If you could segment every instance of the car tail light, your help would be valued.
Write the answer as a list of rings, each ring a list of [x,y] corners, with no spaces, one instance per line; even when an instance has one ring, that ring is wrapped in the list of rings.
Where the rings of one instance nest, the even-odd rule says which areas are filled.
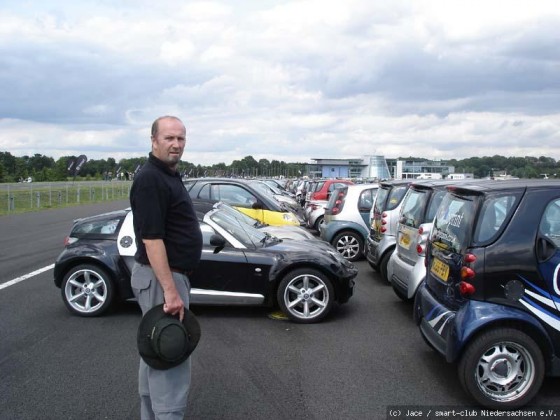
[[[475,287],[470,283],[463,281],[462,280],[459,284],[459,289],[460,293],[463,297],[467,297],[470,296],[475,293]]]
[[[64,245],[65,247],[76,242],[78,239],[73,237],[67,236],[64,239]]]
[[[459,284],[459,290],[460,294],[464,297],[470,296],[474,294],[476,290],[473,284],[468,281],[476,276],[476,272],[469,265],[476,261],[476,255],[468,253],[464,255],[463,262],[464,264],[461,268],[461,280]]]
[[[418,255],[421,256],[425,256],[426,247],[428,238],[428,234],[424,229],[422,226],[420,226],[417,233],[417,237],[416,244],[417,242],[416,250]]]
[[[347,190],[342,190],[338,192],[336,199],[331,210],[331,214],[335,215],[341,212],[343,208],[346,194]]]

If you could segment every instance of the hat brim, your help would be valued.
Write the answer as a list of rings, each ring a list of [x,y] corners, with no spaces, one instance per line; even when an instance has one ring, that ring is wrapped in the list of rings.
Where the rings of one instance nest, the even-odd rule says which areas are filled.
[[[198,321],[192,311],[185,309],[182,323],[188,335],[188,343],[184,352],[181,357],[172,362],[160,359],[152,347],[151,340],[151,335],[154,325],[160,320],[166,317],[178,319],[178,317],[168,314],[163,311],[163,303],[152,308],[144,314],[138,328],[137,337],[137,344],[139,353],[146,364],[155,369],[164,370],[177,366],[187,360],[196,347],[200,339],[201,331]]]

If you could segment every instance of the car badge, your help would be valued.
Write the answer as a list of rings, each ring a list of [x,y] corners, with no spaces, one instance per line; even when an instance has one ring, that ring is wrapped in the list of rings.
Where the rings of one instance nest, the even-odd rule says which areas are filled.
[[[123,248],[127,248],[131,246],[133,241],[132,240],[131,236],[123,236],[120,241],[120,244]]]

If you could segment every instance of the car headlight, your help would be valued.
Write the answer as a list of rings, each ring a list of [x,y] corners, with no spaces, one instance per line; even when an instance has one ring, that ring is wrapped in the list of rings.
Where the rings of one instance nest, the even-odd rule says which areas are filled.
[[[287,213],[283,213],[283,219],[288,222],[294,223],[295,224],[299,224],[299,222],[295,215],[294,214],[290,212],[285,212]]]

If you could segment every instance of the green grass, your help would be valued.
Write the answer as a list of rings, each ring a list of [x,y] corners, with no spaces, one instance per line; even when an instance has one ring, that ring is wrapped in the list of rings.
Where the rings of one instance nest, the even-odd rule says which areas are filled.
[[[99,182],[80,182],[70,183],[66,182],[54,183],[41,183],[19,184],[0,185],[0,216],[4,215],[21,213],[95,203],[106,201],[122,200],[129,197],[131,182],[122,181],[112,182],[97,181]]]

